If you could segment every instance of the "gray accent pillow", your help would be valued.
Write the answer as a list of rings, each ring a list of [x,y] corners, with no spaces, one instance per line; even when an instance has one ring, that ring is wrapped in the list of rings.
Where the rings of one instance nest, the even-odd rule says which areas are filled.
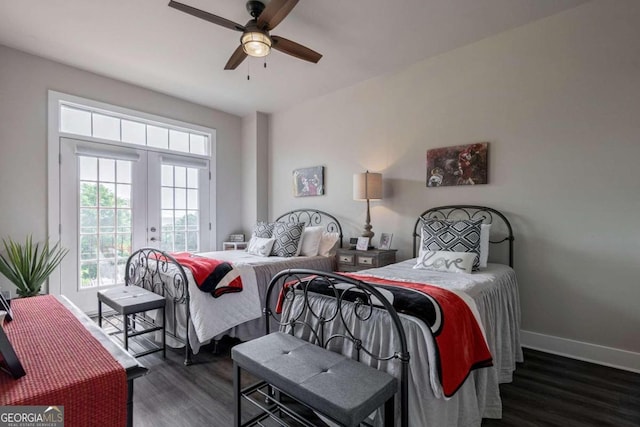
[[[480,240],[482,219],[472,220],[458,220],[454,221],[435,219],[422,219],[422,235],[421,252],[428,251],[472,252],[476,254],[473,265],[473,272],[479,269]]]
[[[271,255],[283,257],[292,257],[298,255],[298,248],[305,225],[304,223],[287,223],[277,222],[273,224],[273,232],[272,236],[275,240]]]

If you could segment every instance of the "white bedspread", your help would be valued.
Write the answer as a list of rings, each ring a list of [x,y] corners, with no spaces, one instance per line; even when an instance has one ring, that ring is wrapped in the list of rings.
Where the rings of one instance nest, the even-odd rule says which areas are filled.
[[[230,262],[240,270],[244,288],[241,292],[224,294],[218,298],[213,298],[210,293],[202,292],[196,284],[191,272],[188,268],[184,268],[189,284],[190,306],[189,342],[193,353],[197,354],[201,346],[210,340],[220,338],[224,333],[243,339],[250,339],[264,334],[264,326],[261,318],[263,299],[268,282],[273,275],[282,269],[293,268],[313,268],[330,272],[332,264],[330,260],[324,257],[260,257],[240,250],[199,253],[199,256]],[[180,304],[175,307],[168,300],[167,313],[167,328],[183,339],[186,335],[186,305]],[[167,337],[167,344],[173,347],[180,347],[181,343]],[[174,274],[171,270],[167,276]],[[256,276],[260,271],[260,277]]]

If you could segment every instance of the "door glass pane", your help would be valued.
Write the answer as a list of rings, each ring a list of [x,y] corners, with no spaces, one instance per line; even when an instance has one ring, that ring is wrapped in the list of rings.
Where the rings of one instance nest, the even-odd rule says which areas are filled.
[[[162,214],[161,229],[162,249],[170,251],[185,251],[196,252],[200,249],[199,238],[199,216],[198,179],[199,169],[193,168],[169,165],[162,165],[162,181],[161,198]]]
[[[126,260],[131,252],[132,231],[131,162],[127,161],[78,156],[80,174],[86,178],[80,182],[79,213],[79,241],[80,289],[96,288],[123,283]]]

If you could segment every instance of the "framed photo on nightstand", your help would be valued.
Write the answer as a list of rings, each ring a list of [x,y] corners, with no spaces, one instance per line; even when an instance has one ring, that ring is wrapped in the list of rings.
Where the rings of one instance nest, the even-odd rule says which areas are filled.
[[[357,241],[356,249],[359,250],[365,251],[368,250],[370,239],[369,237],[359,237]]]
[[[386,250],[387,250],[391,249],[391,242],[393,237],[393,233],[382,233],[380,238],[379,249]]]

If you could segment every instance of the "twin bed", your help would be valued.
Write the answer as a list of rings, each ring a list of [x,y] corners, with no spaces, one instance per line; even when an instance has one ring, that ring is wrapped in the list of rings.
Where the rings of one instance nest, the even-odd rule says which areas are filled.
[[[482,418],[501,418],[502,409],[498,384],[511,381],[516,362],[523,361],[519,335],[520,311],[517,282],[513,266],[513,233],[509,221],[499,211],[481,206],[457,205],[429,209],[419,216],[412,231],[414,239],[414,257],[422,256],[420,249],[423,244],[422,225],[425,220],[436,219],[450,221],[478,221],[491,225],[490,233],[491,259],[506,259],[505,264],[491,263],[471,274],[416,269],[416,258],[387,266],[358,272],[359,280],[423,283],[450,290],[470,300],[480,321],[492,359],[492,366],[472,370],[458,389],[450,397],[444,392],[439,379],[434,338],[419,320],[403,314],[402,321],[409,342],[408,414],[409,426],[455,426],[480,425]],[[229,251],[201,255],[223,258],[243,267],[243,291],[214,299],[197,289],[189,270],[181,266],[169,255],[145,248],[132,255],[127,266],[127,284],[141,286],[167,296],[169,304],[168,324],[179,339],[190,344],[186,346],[185,363],[191,363],[190,347],[196,353],[200,343],[226,334],[247,340],[264,334],[266,327],[261,308],[269,281],[278,271],[289,269],[311,269],[320,272],[334,270],[335,259],[325,257],[303,257],[250,259],[245,252]],[[339,233],[341,246],[342,232],[339,222],[333,216],[317,210],[298,210],[282,215],[277,221],[304,222],[308,225],[324,225],[328,231]],[[400,378],[397,369],[391,366],[387,370]],[[390,340],[395,339],[389,331]]]

